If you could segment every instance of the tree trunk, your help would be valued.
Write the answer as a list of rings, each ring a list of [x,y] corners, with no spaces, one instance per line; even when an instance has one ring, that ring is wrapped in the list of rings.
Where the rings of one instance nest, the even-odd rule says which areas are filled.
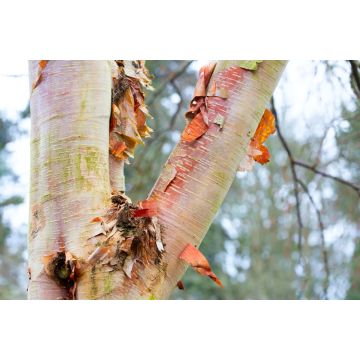
[[[105,61],[50,61],[42,73],[42,81],[33,91],[31,97],[31,177],[30,200],[29,263],[31,275],[28,293],[30,299],[53,299],[66,297],[65,290],[46,275],[44,271],[43,257],[55,252],[69,251],[79,257],[86,257],[84,246],[87,239],[92,236],[96,224],[89,223],[92,218],[102,212],[109,202],[110,193],[108,151],[109,143],[108,122],[109,122],[111,99],[111,66]],[[38,70],[38,62],[33,60],[30,64],[30,83],[34,83]]]
[[[88,241],[101,232],[101,224],[90,220],[105,213],[110,206],[111,189],[121,192],[124,188],[123,163],[110,158],[109,170],[109,120],[111,108],[111,63],[106,61],[50,61],[42,73],[41,83],[33,90],[31,98],[31,181],[29,251],[29,267],[31,274],[29,289],[29,299],[69,298],[69,285],[61,279],[75,272],[66,264],[81,263],[82,269],[76,280],[76,287],[71,286],[75,299],[160,299],[167,298],[186,270],[186,264],[178,258],[187,244],[198,246],[204,237],[234,178],[240,162],[247,154],[248,146],[285,66],[285,61],[263,61],[255,71],[243,70],[237,61],[219,61],[211,78],[210,84],[220,84],[223,90],[218,96],[227,100],[217,98],[209,107],[209,118],[220,116],[224,123],[223,127],[211,122],[205,134],[194,142],[179,142],[171,155],[150,195],[158,205],[158,218],[162,231],[162,241],[166,247],[161,262],[145,263],[140,260],[136,263],[131,278],[121,269],[110,271],[98,266],[86,267],[86,260],[94,250],[94,242]],[[32,85],[38,73],[38,62],[32,61],[30,65],[30,80]],[[46,266],[50,256],[54,271],[61,277],[55,279]]]

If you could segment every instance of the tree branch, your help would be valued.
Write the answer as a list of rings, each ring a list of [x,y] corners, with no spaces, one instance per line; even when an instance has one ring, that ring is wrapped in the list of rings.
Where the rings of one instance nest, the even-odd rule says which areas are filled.
[[[166,128],[156,132],[156,136],[152,136],[148,141],[147,144],[148,146],[158,139],[160,138],[169,131],[173,130],[177,118],[181,110],[184,100],[181,91],[174,80],[171,80],[170,83],[180,98],[180,100],[174,113],[173,113],[169,122],[169,124]]]
[[[313,166],[298,160],[294,160],[294,164],[298,166],[300,166],[309,170],[315,173],[324,177],[329,178],[340,183],[349,187],[356,191],[359,196],[360,196],[360,187],[356,185],[355,184],[343,179],[336,176],[331,175],[320,170]]]
[[[176,119],[180,112],[183,104],[183,99],[182,94],[180,90],[175,81],[176,80],[171,80],[171,84],[174,89],[179,96],[180,100],[178,104],[177,103],[177,108],[176,110],[173,114],[171,118],[168,130],[172,130],[175,124]]]
[[[147,103],[148,106],[152,105],[157,97],[158,96],[163,92],[167,85],[175,80],[182,75],[193,62],[193,60],[189,61],[185,61],[184,65],[177,71],[172,73],[168,75],[167,79],[158,87],[156,91],[151,94],[153,94]]]
[[[281,131],[275,106],[273,96],[271,99],[271,105],[272,111],[275,117],[275,123],[279,138],[288,156],[290,163],[291,171],[293,179],[294,187],[294,191],[296,203],[296,210],[298,225],[298,249],[301,258],[302,250],[302,233],[303,225],[300,206],[300,201],[298,184],[299,180],[297,174],[295,166],[295,161],[291,151]]]
[[[330,277],[330,271],[328,257],[328,253],[326,248],[324,232],[324,225],[322,219],[321,213],[316,204],[307,186],[298,176],[296,169],[297,165],[311,171],[323,177],[331,179],[351,188],[356,191],[360,197],[360,187],[351,182],[317,169],[316,164],[311,165],[299,160],[294,159],[293,155],[288,144],[283,135],[280,128],[273,97],[271,103],[272,110],[275,116],[276,126],[280,140],[289,158],[294,184],[294,190],[295,194],[297,215],[299,226],[299,241],[301,241],[301,237],[303,225],[300,208],[298,184],[300,185],[309,199],[316,213],[320,231],[322,255],[323,259],[325,275],[324,283],[323,285],[324,297],[327,298],[328,294],[329,281]],[[318,158],[325,136],[324,134],[318,154]],[[301,242],[298,250],[301,251]]]
[[[298,182],[301,186],[308,197],[317,215],[318,222],[320,231],[321,244],[322,254],[324,266],[325,274],[325,278],[323,286],[324,296],[326,300],[328,295],[329,280],[330,276],[330,272],[328,260],[328,253],[326,248],[324,232],[324,225],[322,219],[321,213],[317,206],[316,205],[314,200],[310,193],[309,189],[306,185],[302,180],[298,180]]]

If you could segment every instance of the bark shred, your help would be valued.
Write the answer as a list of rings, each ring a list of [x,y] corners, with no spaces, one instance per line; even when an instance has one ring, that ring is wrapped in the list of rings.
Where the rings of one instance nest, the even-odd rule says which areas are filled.
[[[145,200],[136,205],[132,204],[131,200],[127,196],[121,193],[112,196],[112,204],[109,210],[105,216],[101,218],[103,232],[91,240],[97,240],[97,245],[86,261],[89,265],[101,267],[105,271],[111,272],[113,271],[122,270],[128,278],[132,278],[134,266],[145,266],[149,264],[153,264],[157,265],[161,263],[164,247],[161,237],[161,228],[154,211],[155,206],[153,200]]]

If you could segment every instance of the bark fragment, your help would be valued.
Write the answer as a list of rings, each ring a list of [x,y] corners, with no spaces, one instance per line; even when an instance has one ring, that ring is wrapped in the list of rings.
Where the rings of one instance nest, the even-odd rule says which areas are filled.
[[[221,131],[224,125],[224,120],[227,114],[229,91],[233,89],[228,83],[228,77],[238,80],[241,76],[243,69],[236,67],[232,67],[217,74],[213,80],[211,78],[216,66],[216,62],[200,68],[199,78],[195,87],[194,96],[185,115],[185,117],[188,123],[181,136],[182,142],[192,142],[198,139],[206,133],[212,124],[217,124]]]
[[[158,185],[159,190],[165,192],[167,192],[166,191],[174,179],[175,179],[177,172],[176,168],[171,164],[169,163],[165,165],[163,172],[163,176],[162,176]]]
[[[250,171],[253,169],[254,161],[255,161],[263,165],[270,161],[270,155],[269,151],[265,145],[263,144],[271,134],[275,133],[276,130],[275,125],[275,118],[269,109],[265,109],[265,111],[261,119],[253,137],[252,137],[248,147],[246,156],[243,159],[239,166],[238,171]]]
[[[191,265],[193,269],[202,275],[207,276],[215,282],[218,286],[223,287],[221,282],[213,272],[208,261],[202,253],[196,248],[192,244],[187,244],[186,246],[179,256],[179,260],[180,259],[186,262]]]
[[[133,157],[135,148],[139,144],[143,144],[143,138],[149,137],[152,130],[146,123],[146,118],[151,117],[145,104],[145,96],[142,88],[152,89],[150,75],[146,69],[144,61],[127,61],[117,60],[113,76],[112,109],[110,120],[110,152],[114,158],[120,161],[126,160],[130,157]]]
[[[38,86],[43,79],[43,71],[46,66],[48,62],[48,60],[40,60],[38,64],[38,72],[36,77],[32,85],[32,92]]]
[[[110,272],[122,270],[128,278],[132,278],[134,267],[139,266],[145,266],[148,264],[160,264],[164,250],[164,245],[161,238],[161,228],[156,217],[156,204],[152,199],[144,200],[137,205],[132,204],[131,200],[121,192],[112,196],[112,205],[106,215],[102,217],[97,217],[102,220],[104,232],[91,239],[97,245],[89,255],[85,264],[97,267]]]
[[[156,201],[153,199],[147,199],[149,200],[144,200],[139,202],[138,205],[138,209],[134,210],[133,215],[135,218],[140,217],[152,217],[157,215],[158,214],[158,210]]]

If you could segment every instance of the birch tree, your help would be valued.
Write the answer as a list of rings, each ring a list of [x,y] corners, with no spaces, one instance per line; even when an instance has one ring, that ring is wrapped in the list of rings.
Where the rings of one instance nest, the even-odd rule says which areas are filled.
[[[30,299],[167,299],[176,285],[181,286],[181,278],[189,264],[198,272],[221,284],[207,261],[197,249],[202,241],[238,170],[249,171],[254,160],[263,163],[268,161],[269,154],[263,143],[270,131],[267,123],[273,121],[272,114],[265,110],[285,66],[285,61],[218,61],[201,68],[193,99],[185,116],[187,123],[179,142],[171,154],[147,199],[134,205],[125,193],[124,165],[134,154],[134,148],[152,133],[145,120],[149,116],[144,100],[143,88],[152,86],[143,61],[30,61],[31,113],[31,173],[29,247],[29,285],[28,294]]]

